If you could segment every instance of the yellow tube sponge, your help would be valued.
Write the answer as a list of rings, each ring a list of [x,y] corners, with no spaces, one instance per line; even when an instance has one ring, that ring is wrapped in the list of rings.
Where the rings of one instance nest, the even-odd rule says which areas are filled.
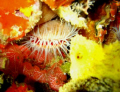
[[[71,44],[70,55],[71,63],[70,70],[70,74],[72,79],[83,79],[81,80],[87,79],[91,77],[96,77],[100,79],[107,77],[113,79],[115,81],[120,80],[120,48],[120,42],[118,41],[115,42],[110,44],[111,45],[106,45],[102,47],[101,45],[91,40],[89,40],[82,36],[78,35],[75,36],[75,37],[71,39]]]

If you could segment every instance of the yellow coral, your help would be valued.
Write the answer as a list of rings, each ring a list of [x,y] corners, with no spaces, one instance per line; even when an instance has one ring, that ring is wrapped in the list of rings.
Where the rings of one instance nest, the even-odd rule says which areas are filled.
[[[74,80],[78,79],[82,79],[82,80],[86,79],[90,77],[96,77],[100,79],[107,77],[113,79],[115,81],[116,81],[120,80],[120,48],[120,42],[118,41],[115,42],[110,44],[111,45],[106,45],[103,47],[97,43],[91,40],[89,40],[82,36],[78,35],[76,35],[71,41],[71,48],[70,52],[71,64],[70,70],[71,78]]]
[[[71,8],[70,7],[70,6],[65,7],[63,6],[60,7],[56,10],[55,11],[60,17],[61,18],[65,19],[66,21],[72,23],[70,24],[77,26],[75,27],[80,27],[81,28],[82,27],[86,29],[87,29],[87,23],[86,19],[82,17],[78,17],[78,15],[75,11],[74,13]]]

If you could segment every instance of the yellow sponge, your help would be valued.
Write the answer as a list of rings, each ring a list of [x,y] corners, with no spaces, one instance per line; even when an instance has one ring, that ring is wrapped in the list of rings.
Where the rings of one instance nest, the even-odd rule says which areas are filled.
[[[72,79],[81,79],[83,80],[92,77],[96,77],[100,79],[107,77],[113,79],[115,81],[120,80],[120,42],[118,41],[115,42],[108,45],[103,46],[103,47],[99,44],[91,40],[89,40],[82,36],[78,35],[75,36],[75,37],[71,39],[71,43],[70,56],[71,61],[70,74]]]

